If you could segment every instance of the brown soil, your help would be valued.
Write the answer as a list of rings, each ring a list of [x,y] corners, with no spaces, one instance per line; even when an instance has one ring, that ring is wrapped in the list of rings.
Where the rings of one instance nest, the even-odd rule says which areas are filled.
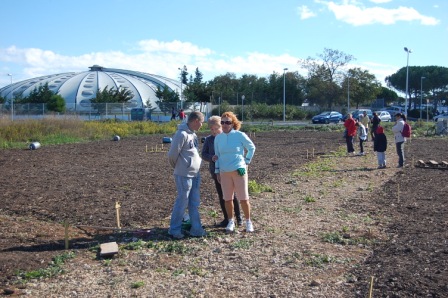
[[[274,191],[251,195],[256,233],[248,235],[241,226],[239,234],[227,235],[215,225],[221,218],[216,194],[205,163],[202,169],[202,222],[211,235],[205,238],[190,238],[173,242],[166,233],[175,193],[172,171],[166,157],[167,143],[162,147],[162,136],[149,136],[111,141],[55,146],[44,146],[37,150],[1,150],[0,155],[2,206],[0,210],[0,286],[14,290],[16,294],[26,293],[34,297],[126,297],[130,296],[173,297],[255,296],[260,297],[367,297],[372,281],[373,297],[448,297],[447,195],[448,170],[413,168],[417,160],[447,160],[447,139],[416,139],[406,146],[409,167],[397,170],[394,144],[389,144],[388,157],[389,168],[377,171],[376,158],[368,145],[368,155],[363,157],[348,157],[332,154],[344,145],[340,133],[301,131],[251,134],[257,149],[249,171],[249,179],[272,187]],[[49,278],[24,282],[16,273],[46,268],[53,257],[64,252],[64,220],[69,223],[70,247],[77,255],[64,265],[65,273]],[[124,250],[125,244],[139,240],[160,243],[173,243],[186,249],[183,253],[163,252],[147,246],[136,251]],[[116,240],[121,246],[119,255],[106,262],[86,248]],[[116,227],[116,202],[120,202],[120,222],[125,231],[99,230],[91,226]],[[140,287],[132,287],[137,280],[145,283]]]

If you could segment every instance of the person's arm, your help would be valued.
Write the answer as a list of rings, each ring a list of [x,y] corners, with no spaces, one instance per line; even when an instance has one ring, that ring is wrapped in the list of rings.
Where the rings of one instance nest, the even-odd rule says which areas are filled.
[[[219,157],[218,158],[215,162],[215,174],[217,174],[217,178],[220,183],[220,175],[219,177],[220,169],[220,162],[219,155],[220,157],[219,144],[218,137],[215,137],[214,146],[215,155]]]
[[[186,135],[182,134],[184,133],[177,132],[173,137],[170,149],[168,153],[168,157],[170,165],[174,168],[175,168],[177,160],[186,140]]]
[[[245,158],[245,161],[246,165],[250,164],[251,161],[254,155],[256,147],[255,146],[251,139],[244,133],[242,133],[242,139],[243,139],[242,143],[244,147],[247,151]]]

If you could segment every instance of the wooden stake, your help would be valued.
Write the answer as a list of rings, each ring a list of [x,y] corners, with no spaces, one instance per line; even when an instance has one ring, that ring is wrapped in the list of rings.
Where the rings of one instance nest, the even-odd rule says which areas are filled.
[[[373,286],[374,276],[371,276],[370,287],[369,294],[369,298],[372,298]]]
[[[68,250],[69,248],[69,242],[68,229],[69,225],[67,221],[65,219],[63,224],[64,228],[64,232],[65,246],[65,250]]]
[[[146,152],[148,152],[148,145],[146,143]]]
[[[400,186],[401,185],[397,184],[397,199],[398,203],[400,199]]]
[[[309,152],[307,148],[306,153],[306,159],[310,158],[309,157]]]
[[[314,159],[314,154],[315,150],[313,147],[312,152],[312,156]]]
[[[119,202],[117,200],[115,204],[116,211],[117,225],[118,229],[121,229],[120,218],[120,210],[121,206]]]
[[[158,145],[156,143],[155,152],[159,151],[158,150]]]

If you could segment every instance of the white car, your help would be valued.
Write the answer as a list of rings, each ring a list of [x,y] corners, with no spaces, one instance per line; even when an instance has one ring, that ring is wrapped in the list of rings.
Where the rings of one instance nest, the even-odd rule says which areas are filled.
[[[387,111],[378,111],[376,112],[378,116],[381,120],[383,122],[390,122],[392,117],[391,116],[389,112]]]
[[[434,121],[438,122],[436,121],[448,119],[448,112],[446,112],[441,114],[440,114],[436,116],[432,119],[434,119]]]

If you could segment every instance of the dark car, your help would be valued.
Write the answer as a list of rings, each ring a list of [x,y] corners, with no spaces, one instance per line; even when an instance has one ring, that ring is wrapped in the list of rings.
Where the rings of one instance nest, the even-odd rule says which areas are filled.
[[[352,114],[353,118],[357,120],[359,120],[361,114],[362,116],[364,112],[365,110],[367,114],[367,116],[370,118],[368,119],[372,119],[373,118],[373,114],[372,110],[368,109],[357,109],[359,110],[355,110]]]
[[[312,123],[314,124],[319,123],[323,123],[327,124],[332,122],[337,123],[341,121],[343,116],[342,115],[341,113],[334,111],[330,111],[332,112],[323,112],[317,115],[312,118]]]

